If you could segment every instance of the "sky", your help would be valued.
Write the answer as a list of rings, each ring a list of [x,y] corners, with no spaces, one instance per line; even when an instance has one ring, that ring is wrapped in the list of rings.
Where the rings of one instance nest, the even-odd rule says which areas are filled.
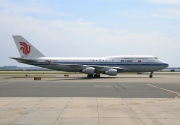
[[[0,66],[29,66],[24,64],[21,64],[9,58],[10,57],[18,57],[20,56],[13,39],[11,35],[21,35],[26,39],[45,55],[47,56],[62,57],[100,57],[122,55],[153,55],[158,57],[168,63],[172,67],[180,67],[180,10],[180,0],[0,0],[0,49],[1,57]]]

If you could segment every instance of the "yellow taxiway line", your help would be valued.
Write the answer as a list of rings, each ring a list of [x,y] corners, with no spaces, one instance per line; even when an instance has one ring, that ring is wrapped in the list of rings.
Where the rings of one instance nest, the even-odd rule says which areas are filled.
[[[178,95],[174,98],[176,98],[180,97],[180,93],[170,90],[160,87],[150,84],[148,84],[149,86],[163,90],[164,90],[171,93],[176,94]]]

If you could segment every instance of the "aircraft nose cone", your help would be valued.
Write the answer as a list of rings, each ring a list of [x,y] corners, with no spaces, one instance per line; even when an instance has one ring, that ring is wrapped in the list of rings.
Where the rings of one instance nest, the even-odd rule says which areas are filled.
[[[165,68],[167,68],[169,65],[170,64],[164,63]]]

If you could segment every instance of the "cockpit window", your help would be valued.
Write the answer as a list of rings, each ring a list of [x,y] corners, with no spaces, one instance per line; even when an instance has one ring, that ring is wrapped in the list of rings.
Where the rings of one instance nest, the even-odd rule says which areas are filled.
[[[154,59],[159,59],[156,57],[154,57]]]

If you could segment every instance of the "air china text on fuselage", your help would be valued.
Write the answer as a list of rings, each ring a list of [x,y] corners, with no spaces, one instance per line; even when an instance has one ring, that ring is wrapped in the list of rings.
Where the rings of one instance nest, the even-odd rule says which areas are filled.
[[[17,35],[13,35],[13,37],[21,57],[17,58],[13,57],[12,58],[21,63],[37,66],[54,70],[64,71],[71,72],[81,72],[86,73],[88,78],[99,78],[101,73],[102,74],[106,74],[110,76],[116,76],[118,72],[150,72],[150,76],[148,77],[152,78],[153,76],[153,72],[159,70],[161,70],[169,66],[168,65],[168,64],[154,56],[146,55],[122,55],[118,56],[100,57],[99,58],[95,57],[88,57],[82,58],[76,57],[78,58],[72,57],[67,58],[59,57],[49,57],[45,56],[31,44],[25,39],[21,36]]]

